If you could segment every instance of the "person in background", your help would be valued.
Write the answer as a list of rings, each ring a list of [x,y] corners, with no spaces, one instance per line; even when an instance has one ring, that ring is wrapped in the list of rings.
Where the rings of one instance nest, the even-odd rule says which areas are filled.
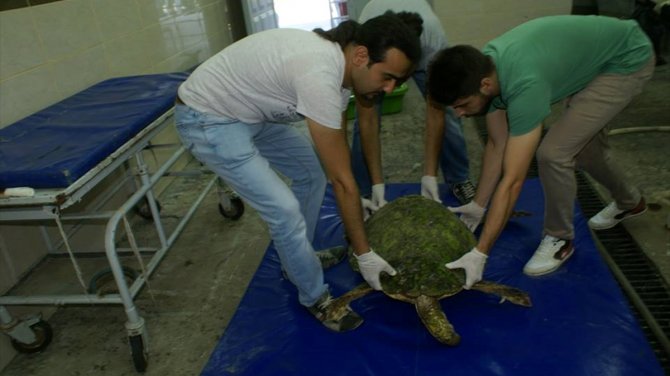
[[[543,237],[536,251],[523,268],[525,275],[538,276],[553,272],[574,254],[573,212],[576,195],[575,168],[583,169],[610,191],[614,201],[588,221],[594,231],[609,228],[623,220],[643,213],[647,207],[639,190],[625,182],[609,152],[607,124],[640,92],[653,73],[655,59],[651,43],[635,21],[598,16],[567,16],[539,17],[520,25],[488,43],[482,51],[470,46],[456,46],[439,52],[429,69],[429,96],[435,103],[451,106],[459,116],[486,115],[488,138],[485,148],[482,171],[475,199],[469,203],[453,210],[472,231],[480,224],[488,204],[489,208],[477,245],[458,260],[447,264],[447,268],[465,268],[467,289],[481,279],[487,256],[509,218],[522,187],[533,155],[537,158],[540,181],[544,190],[545,208]],[[564,100],[564,111],[542,139],[541,121],[550,114],[552,104]]]
[[[350,309],[339,319],[329,318],[333,300],[324,279],[322,267],[311,244],[328,179],[332,185],[347,235],[364,279],[375,289],[381,289],[379,275],[382,271],[395,276],[395,270],[371,249],[364,230],[360,194],[352,174],[344,123],[344,111],[352,91],[370,103],[383,92],[389,93],[410,74],[420,57],[419,39],[395,14],[389,14],[374,18],[361,25],[353,21],[347,21],[328,31],[318,30],[274,29],[251,35],[229,46],[200,65],[179,88],[175,114],[176,127],[183,144],[200,161],[219,176],[258,212],[267,225],[285,273],[297,289],[299,302],[328,328],[337,331],[351,330],[361,324],[362,318]],[[311,141],[287,123],[306,119]],[[290,186],[280,177],[279,173],[290,180]]]
[[[364,206],[372,212],[386,203],[384,179],[382,174],[381,147],[379,140],[381,121],[381,107],[383,96],[379,96],[377,103],[367,106],[356,100],[356,117],[354,121],[352,143],[352,170],[363,195],[371,199],[364,201]],[[475,189],[469,178],[469,164],[461,120],[456,117],[451,110],[440,107],[427,106],[426,125],[426,137],[441,139],[440,164],[445,181],[458,200],[463,204],[468,202],[474,197]],[[370,0],[361,11],[359,22],[364,22],[389,10],[397,13],[420,36],[422,53],[421,60],[412,77],[424,97],[426,96],[426,71],[428,63],[436,52],[448,46],[445,34],[440,22],[426,0]],[[439,199],[437,179],[437,164],[425,165],[422,181],[422,192],[426,197]]]
[[[656,58],[656,65],[659,66],[667,64],[667,62],[662,55],[662,46],[664,38],[670,28],[670,8],[668,5],[670,1],[635,0],[633,13],[628,17],[637,21],[642,29],[651,40]],[[663,8],[667,8],[665,12],[665,20],[663,14]]]

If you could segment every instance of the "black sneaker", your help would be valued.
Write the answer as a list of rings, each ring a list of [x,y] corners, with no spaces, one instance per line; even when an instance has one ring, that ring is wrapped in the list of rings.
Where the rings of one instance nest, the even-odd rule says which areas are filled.
[[[462,183],[452,184],[451,186],[452,192],[463,206],[468,203],[475,197],[476,189],[471,182],[468,180]]]
[[[312,307],[306,307],[309,312],[313,315],[325,326],[329,329],[338,332],[343,332],[355,329],[363,323],[363,319],[347,305],[343,304],[336,299],[333,299],[327,290]]]
[[[347,255],[347,247],[343,246],[337,246],[318,251],[316,251],[316,255],[321,263],[323,269],[327,269],[339,263],[345,259]]]

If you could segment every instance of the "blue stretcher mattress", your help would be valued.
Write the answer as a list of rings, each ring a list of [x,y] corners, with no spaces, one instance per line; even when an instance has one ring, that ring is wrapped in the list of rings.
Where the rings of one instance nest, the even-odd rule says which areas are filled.
[[[542,229],[543,193],[538,180],[527,180],[515,209],[531,212],[531,216],[512,219],[503,231],[489,259],[484,278],[523,289],[530,294],[534,307],[526,308],[507,303],[499,304],[498,298],[475,291],[465,291],[441,301],[444,311],[462,338],[460,345],[448,348],[434,340],[422,325],[412,305],[389,298],[378,291],[353,302],[352,307],[366,319],[362,326],[351,332],[334,333],[322,326],[298,303],[296,290],[291,283],[283,279],[275,250],[270,246],[235,314],[202,372],[202,376],[227,375],[273,376],[284,375],[470,375],[474,376],[493,375],[555,375],[662,376],[663,371],[633,315],[619,287],[598,253],[581,212],[576,213],[576,252],[561,269],[547,276],[531,278],[522,274],[522,268],[539,243]],[[315,242],[317,248],[342,244],[343,229],[332,193],[328,191],[322,209]],[[362,278],[344,262],[326,271],[325,277],[333,293],[338,296],[362,282]],[[418,184],[387,185],[387,198],[421,192]],[[454,197],[445,197],[446,205],[456,205]]]
[[[35,188],[66,188],[167,111],[173,106],[178,86],[188,77],[188,72],[121,77],[105,80],[0,130],[0,188],[27,186]]]

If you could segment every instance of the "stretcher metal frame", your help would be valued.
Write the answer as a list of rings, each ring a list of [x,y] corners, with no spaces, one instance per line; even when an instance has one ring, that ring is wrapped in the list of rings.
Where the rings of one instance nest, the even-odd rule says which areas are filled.
[[[122,304],[127,316],[126,329],[134,365],[138,372],[143,372],[147,367],[149,339],[145,323],[134,301],[150,277],[211,189],[216,186],[219,194],[219,210],[224,217],[236,219],[244,212],[241,201],[234,193],[226,189],[217,177],[202,169],[172,172],[171,168],[181,157],[189,155],[182,145],[153,145],[151,141],[172,122],[174,107],[172,107],[68,187],[61,189],[38,189],[33,197],[0,197],[0,223],[7,222],[36,223],[40,228],[50,253],[63,253],[63,248],[67,249],[81,284],[85,284],[68,241],[69,234],[64,230],[63,223],[73,221],[78,226],[88,220],[107,220],[104,238],[104,251],[118,292],[100,295],[90,291],[80,294],[52,295],[0,295],[0,330],[11,337],[13,343],[24,344],[27,352],[41,351],[51,339],[51,330],[40,317],[30,317],[20,320],[11,316],[5,306],[16,305]],[[187,177],[208,173],[206,182],[172,231],[168,234],[161,220],[159,204],[152,189],[160,179],[168,176]],[[67,209],[79,202],[96,186],[113,173],[118,171],[125,172],[126,180],[131,180],[136,188],[133,194],[115,210],[96,212],[72,212]],[[160,243],[156,249],[142,249],[143,255],[147,251],[151,256],[147,263],[143,263],[133,239],[131,223],[126,216],[145,199]],[[119,257],[121,249],[117,248],[119,226],[125,229],[126,237],[142,266],[142,272],[129,284]],[[154,172],[150,171],[142,153],[150,147],[169,147],[175,150]],[[44,227],[44,221],[55,221],[63,240],[55,248]],[[135,159],[139,180],[131,171],[129,161]],[[107,201],[121,188],[125,182],[112,187]]]

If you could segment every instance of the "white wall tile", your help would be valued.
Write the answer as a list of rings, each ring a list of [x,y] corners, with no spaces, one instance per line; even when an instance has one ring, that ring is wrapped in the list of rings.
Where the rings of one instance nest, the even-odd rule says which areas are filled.
[[[202,8],[203,12],[202,12],[204,21],[205,33],[218,33],[222,30],[226,29],[227,27],[223,17],[220,16],[225,13],[224,9],[218,4],[212,4]]]
[[[145,54],[143,41],[139,33],[134,33],[104,43],[105,55],[109,65],[109,75],[113,77],[138,74],[147,70],[153,64],[145,58]]]
[[[48,60],[58,60],[68,55],[82,51],[101,43],[102,38],[90,4],[87,0],[66,0],[38,6],[29,7],[33,14],[36,27],[39,35],[44,44]]]
[[[159,23],[163,20],[171,18],[172,14],[168,8],[169,2],[162,0],[137,0],[143,25],[147,25],[155,23]]]
[[[148,61],[153,63],[154,62],[161,61],[169,57],[170,55],[169,51],[173,49],[169,42],[165,41],[163,36],[163,24],[155,23],[150,26],[142,30],[138,33],[139,41],[142,46],[143,54]]]
[[[229,32],[226,30],[212,35],[208,34],[208,39],[210,44],[211,52],[212,50],[212,55],[217,53],[231,43],[231,37]]]
[[[44,65],[37,68],[15,76],[7,80],[0,82],[0,123],[2,127],[7,125],[27,116],[36,111],[44,108],[56,102],[62,98],[59,93],[54,80],[53,69],[50,65]]]
[[[175,22],[177,33],[180,39],[181,45],[188,49],[200,42],[204,37],[205,33],[204,22],[204,16],[200,13],[187,13],[175,17]]]
[[[78,54],[73,55],[52,64],[55,82],[61,96],[67,97],[87,88],[92,85],[107,78],[108,69],[103,46],[99,45]]]
[[[177,55],[184,47],[178,30],[176,24],[174,17],[163,20],[160,23],[161,35],[167,58]]]
[[[46,59],[44,49],[40,39],[37,34],[29,8],[22,8],[22,9],[0,12],[0,80],[10,76],[35,67],[45,62]]]
[[[104,40],[114,39],[121,36],[139,31],[143,27],[140,12],[140,8],[135,0],[116,0],[112,1],[106,0],[93,0],[91,3]]]
[[[175,9],[177,14],[181,14],[190,13],[198,10],[201,5],[199,0],[182,0],[179,2],[179,6]]]
[[[184,58],[181,54],[176,54],[163,61],[156,63],[153,68],[155,72],[163,73],[168,72],[182,71],[190,68]]]

